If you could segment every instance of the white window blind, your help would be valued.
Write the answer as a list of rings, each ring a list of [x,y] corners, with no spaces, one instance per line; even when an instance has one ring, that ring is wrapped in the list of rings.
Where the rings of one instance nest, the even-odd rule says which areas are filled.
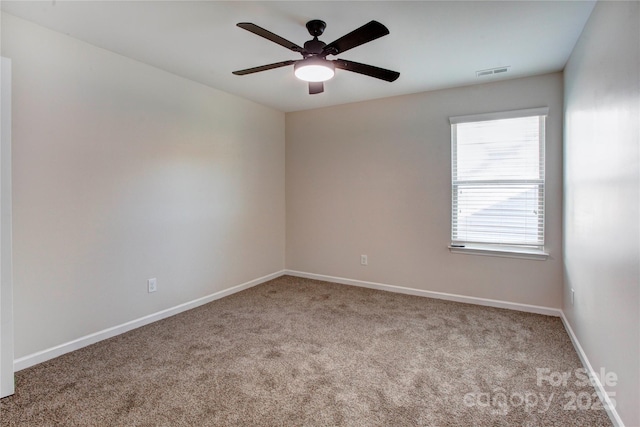
[[[544,249],[544,201],[545,183],[544,174],[545,120],[547,108],[451,118],[452,134],[452,246],[463,246],[467,243]]]

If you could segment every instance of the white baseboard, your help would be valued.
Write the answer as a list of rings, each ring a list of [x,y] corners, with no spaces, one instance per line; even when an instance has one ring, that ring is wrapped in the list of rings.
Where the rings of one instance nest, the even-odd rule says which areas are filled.
[[[561,316],[561,309],[517,303],[499,300],[488,299],[447,293],[437,292],[380,283],[357,280],[303,272],[292,270],[285,270],[283,274],[299,277],[325,281],[392,292],[425,297],[465,303],[513,310],[557,317]]]
[[[595,372],[589,360],[565,315],[562,311],[561,318],[565,328],[580,359],[584,368],[588,371],[590,377],[594,379],[594,387],[610,419],[615,427],[624,427],[624,424],[610,398],[600,380],[599,374]]]
[[[191,309],[260,284],[284,275],[288,275],[387,291],[486,306],[509,309],[553,316],[561,316],[561,311],[557,309],[460,295],[428,291],[385,284],[336,277],[290,270],[282,270],[277,272],[252,280],[192,301],[185,303],[100,331],[79,338],[14,360],[13,367],[16,372],[65,354],[118,335]]]
[[[263,283],[281,276],[284,274],[284,270],[276,272],[223,290],[201,298],[166,309],[125,323],[120,325],[109,328],[42,351],[37,352],[14,360],[14,371],[19,371],[70,352],[129,331],[197,307]]]
[[[621,419],[593,368],[562,310],[554,308],[453,294],[423,290],[392,285],[290,270],[282,270],[177,306],[110,328],[88,335],[66,343],[14,360],[14,371],[19,371],[70,352],[157,321],[197,307],[285,275],[312,279],[348,285],[418,296],[519,311],[539,314],[560,317],[578,355],[584,367],[595,380],[595,388],[612,423],[617,427],[625,427]]]

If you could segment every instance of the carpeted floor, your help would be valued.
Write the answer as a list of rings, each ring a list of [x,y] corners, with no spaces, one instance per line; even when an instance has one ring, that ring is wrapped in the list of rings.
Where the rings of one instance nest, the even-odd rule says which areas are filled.
[[[598,426],[611,425],[590,384],[584,384],[580,363],[559,318],[409,296],[286,276],[16,373],[16,395],[0,400],[0,426],[232,426],[236,425],[461,426]]]

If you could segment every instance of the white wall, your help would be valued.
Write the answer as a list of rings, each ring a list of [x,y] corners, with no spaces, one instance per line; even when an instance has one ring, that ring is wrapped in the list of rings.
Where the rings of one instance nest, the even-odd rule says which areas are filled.
[[[557,308],[561,307],[562,287],[561,234],[562,74],[556,73],[547,75],[458,88],[286,114],[286,139],[287,269],[433,291]],[[502,258],[450,253],[447,247],[450,243],[451,169],[449,116],[548,106],[550,111],[547,123],[547,207],[546,246],[551,257],[545,261]],[[360,266],[360,254],[368,254],[369,266]]]
[[[565,266],[564,312],[594,369],[615,372],[619,377],[618,385],[607,387],[607,391],[614,393],[618,412],[627,426],[640,426],[639,404],[640,400],[640,217],[639,212],[640,170],[639,155],[640,133],[640,7],[638,2],[598,2],[574,50],[565,70],[565,248]],[[570,288],[575,288],[575,304],[570,303]]]
[[[3,13],[2,20],[2,54],[13,60],[13,161],[15,358],[19,358],[283,269],[285,236],[284,173],[284,114],[139,63]],[[145,282],[152,277],[158,278],[158,292],[148,295]]]

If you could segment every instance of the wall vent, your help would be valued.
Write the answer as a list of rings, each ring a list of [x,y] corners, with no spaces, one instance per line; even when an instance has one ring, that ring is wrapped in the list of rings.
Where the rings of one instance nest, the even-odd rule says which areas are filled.
[[[503,67],[499,67],[491,69],[488,69],[476,71],[476,77],[481,77],[505,73],[509,71],[510,67],[511,66],[505,66]]]

